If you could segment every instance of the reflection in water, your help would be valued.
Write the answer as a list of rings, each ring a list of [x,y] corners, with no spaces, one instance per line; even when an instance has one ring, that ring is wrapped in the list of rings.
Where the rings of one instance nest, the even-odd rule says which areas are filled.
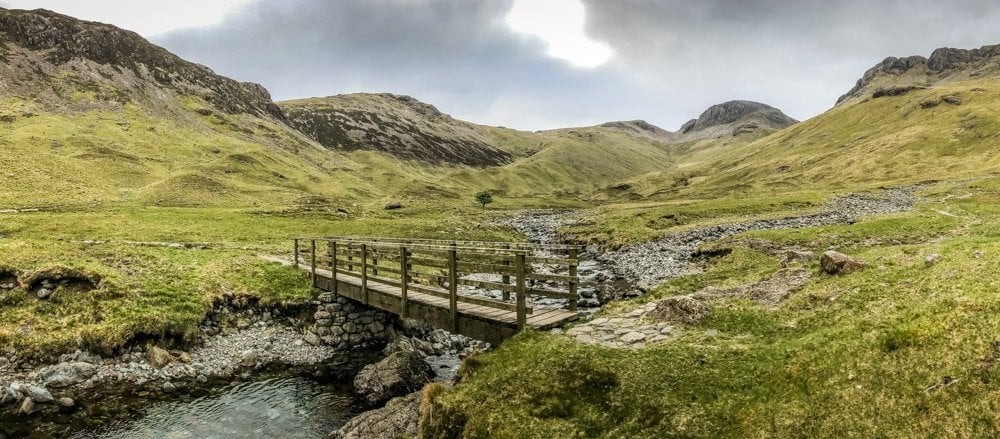
[[[345,423],[351,417],[350,396],[345,393],[303,378],[296,377],[244,383],[225,388],[220,393],[188,401],[169,401],[151,402],[137,417],[118,420],[96,431],[79,432],[71,437],[82,439],[166,438],[171,439],[194,438],[202,439],[260,437],[285,438],[321,438]]]

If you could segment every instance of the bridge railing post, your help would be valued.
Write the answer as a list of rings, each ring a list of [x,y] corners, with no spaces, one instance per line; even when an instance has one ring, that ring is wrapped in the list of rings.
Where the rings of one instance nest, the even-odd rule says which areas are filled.
[[[332,291],[336,296],[338,293],[337,266],[338,264],[337,257],[337,243],[335,239],[331,239],[329,242],[329,250],[331,261],[330,265],[331,273]]]
[[[368,281],[368,260],[367,251],[368,247],[367,244],[361,244],[361,286],[363,298],[363,303],[367,305],[369,304]]]
[[[458,281],[457,264],[458,255],[454,243],[452,243],[452,247],[448,254],[448,281],[450,304],[450,311],[452,332],[457,333],[458,329],[457,286]]]
[[[314,288],[317,286],[316,282],[317,278],[316,273],[316,264],[317,260],[316,249],[316,242],[315,238],[310,240],[311,246],[311,251],[310,249],[311,257],[311,281]]]
[[[298,268],[299,266],[299,261],[300,257],[299,252],[299,239],[295,237],[294,241],[293,256],[293,267]]]
[[[526,325],[526,276],[525,253],[522,251],[517,251],[515,258],[516,284],[516,304],[517,324],[518,330],[524,329]]]
[[[403,318],[408,318],[409,314],[408,303],[408,283],[409,273],[408,252],[407,247],[404,245],[399,248],[400,254],[400,274],[401,278],[400,282],[401,296],[401,309],[400,316]]]
[[[502,283],[506,285],[510,285],[511,279],[509,272],[505,272],[502,276]],[[506,302],[510,300],[510,293],[506,288],[502,292],[502,300]],[[507,267],[511,267],[511,262],[505,257],[501,265]],[[508,251],[511,247],[510,244],[504,244],[504,249]],[[509,270],[509,268],[505,268],[505,270]]]
[[[354,261],[353,252],[354,248],[353,243],[349,242],[347,244],[347,270],[353,272],[354,270],[353,259]]]
[[[569,307],[570,311],[577,311],[578,293],[578,282],[577,278],[578,250],[572,247],[569,251],[569,258],[571,261],[569,264],[569,275],[571,279],[569,282],[569,292],[571,296],[569,300]]]

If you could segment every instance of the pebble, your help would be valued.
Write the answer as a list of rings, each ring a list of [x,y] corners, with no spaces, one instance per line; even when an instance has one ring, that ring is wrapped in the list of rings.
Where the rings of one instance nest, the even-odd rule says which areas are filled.
[[[75,405],[75,401],[71,398],[67,397],[62,397],[57,400],[58,405],[62,406],[63,407],[71,407]]]

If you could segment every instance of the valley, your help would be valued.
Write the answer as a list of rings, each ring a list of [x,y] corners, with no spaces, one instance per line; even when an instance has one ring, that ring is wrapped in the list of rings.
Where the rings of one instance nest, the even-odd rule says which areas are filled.
[[[996,148],[1000,135],[1000,49],[938,49],[928,57],[888,58],[872,68],[826,112],[800,122],[763,103],[735,99],[712,106],[673,132],[638,119],[532,132],[462,121],[408,95],[357,93],[274,102],[265,87],[231,79],[175,55],[128,31],[47,11],[0,10],[0,438],[68,436],[110,426],[116,415],[156,406],[148,422],[218,403],[211,396],[245,397],[267,415],[262,399],[275,398],[291,412],[303,408],[288,401],[322,401],[314,426],[336,437],[362,437],[375,424],[390,438],[401,428],[418,437],[984,437],[997,435],[998,329],[995,268],[1000,257],[1000,181]],[[304,271],[273,261],[289,259],[296,236],[366,236],[488,241],[541,241],[585,246],[588,313],[576,324],[548,331],[526,330],[489,349],[477,342],[375,313],[363,347],[345,352],[315,337],[326,309],[347,306],[318,296]],[[361,402],[357,378],[367,367],[409,356],[438,365],[413,388]],[[54,401],[36,403],[27,386],[44,384],[46,367],[83,362],[95,367],[94,381],[52,388]],[[856,272],[831,273],[820,259],[834,251],[859,262]],[[169,366],[151,364],[157,348],[169,353]],[[478,206],[473,196],[484,190],[494,202]]]

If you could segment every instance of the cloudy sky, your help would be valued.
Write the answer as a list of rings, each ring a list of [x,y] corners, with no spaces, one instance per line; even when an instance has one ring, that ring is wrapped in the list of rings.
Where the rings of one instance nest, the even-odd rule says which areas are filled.
[[[179,0],[164,2],[124,0],[0,0],[0,7],[47,9],[132,29],[181,56],[206,65],[227,76],[266,85],[276,100],[357,92],[389,92],[412,95],[464,120],[524,129],[539,129],[593,124],[610,120],[643,119],[672,130],[713,104],[732,99],[754,99],[777,107],[801,120],[825,111],[865,70],[887,56],[926,55],[941,46],[969,48],[1000,42],[1000,2],[993,0],[699,0]]]

